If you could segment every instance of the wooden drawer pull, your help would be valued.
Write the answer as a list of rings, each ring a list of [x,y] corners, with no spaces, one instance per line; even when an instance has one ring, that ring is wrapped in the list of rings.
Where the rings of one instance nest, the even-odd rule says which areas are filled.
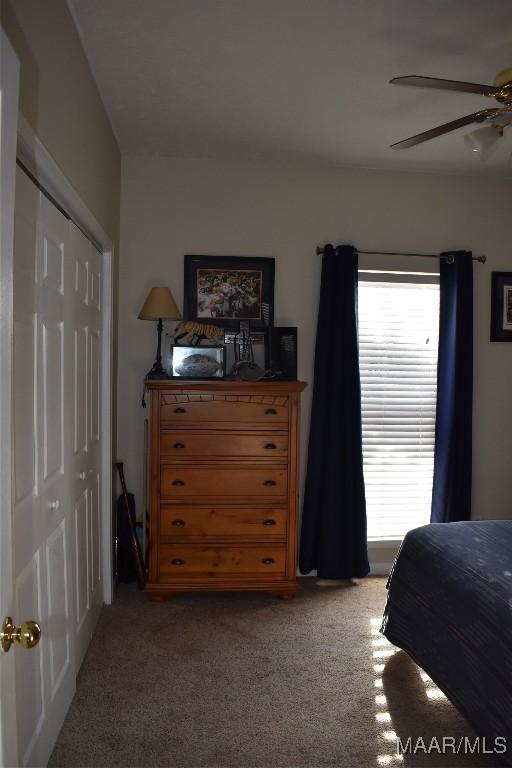
[[[173,445],[174,450],[175,449],[183,449],[185,448],[185,444],[178,442]]]
[[[173,412],[176,414],[179,414],[186,413],[186,409],[185,409],[181,407],[176,407]]]
[[[266,526],[274,526],[276,525],[276,521],[273,519],[267,519],[263,521],[263,525]]]
[[[172,521],[172,525],[176,527],[181,527],[185,525],[185,521],[181,519],[176,519]]]
[[[171,564],[176,566],[180,566],[185,564],[185,562],[183,559],[177,558],[173,558],[175,559],[171,560]]]
[[[269,408],[265,410],[265,415],[277,415],[277,411],[273,408]]]
[[[266,565],[271,565],[275,563],[275,559],[269,557],[267,558],[262,559],[262,563]]]
[[[181,486],[185,486],[185,482],[183,480],[177,479],[172,482],[173,487],[174,486],[181,487]]]
[[[263,447],[267,450],[277,449],[276,448],[277,446],[273,443],[268,443]]]
[[[266,486],[274,486],[276,485],[276,481],[272,480],[267,480],[262,483]]]

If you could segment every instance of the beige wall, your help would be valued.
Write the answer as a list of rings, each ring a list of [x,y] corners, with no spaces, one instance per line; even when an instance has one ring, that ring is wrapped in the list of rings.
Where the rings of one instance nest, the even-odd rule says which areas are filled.
[[[119,355],[119,455],[126,462],[130,487],[135,489],[140,510],[143,413],[140,407],[143,377],[153,361],[156,336],[154,325],[135,318],[150,286],[164,284],[170,286],[181,308],[183,295],[183,255],[187,253],[276,257],[276,324],[291,324],[299,327],[299,376],[311,383],[321,258],[315,255],[315,246],[326,241],[352,243],[363,249],[438,251],[463,247],[488,256],[487,265],[475,264],[475,315],[474,517],[512,517],[512,473],[509,468],[512,455],[512,410],[510,406],[510,383],[512,379],[512,344],[489,343],[490,271],[512,270],[508,231],[510,187],[506,183],[462,177],[322,167],[313,165],[274,165],[157,158],[124,158],[122,172]],[[304,459],[311,392],[307,387],[302,415],[302,454]],[[436,269],[437,261],[420,260],[419,269]],[[395,266],[414,269],[413,260],[396,259]],[[377,265],[388,266],[381,257]],[[370,264],[361,257],[361,267]]]
[[[104,229],[115,242],[119,241],[120,153],[65,0],[1,0],[1,23],[20,61],[21,68],[20,91],[20,110],[33,129]]]
[[[114,329],[117,329],[118,263],[120,209],[121,155],[119,149],[65,0],[0,0],[1,24],[11,43],[20,62],[20,111],[86,205],[114,243],[113,278],[114,308]],[[116,381],[117,335],[115,330],[113,342],[114,360],[113,380]],[[115,406],[112,416],[115,425]]]

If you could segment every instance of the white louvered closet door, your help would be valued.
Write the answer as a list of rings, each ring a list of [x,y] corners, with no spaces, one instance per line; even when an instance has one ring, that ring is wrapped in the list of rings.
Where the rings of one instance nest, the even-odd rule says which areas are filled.
[[[408,530],[429,522],[432,490],[435,426],[439,304],[439,287],[436,278],[419,276],[415,278],[375,276],[359,273],[359,348],[362,406],[363,452],[369,541],[401,539]],[[416,282],[402,282],[408,279]]]

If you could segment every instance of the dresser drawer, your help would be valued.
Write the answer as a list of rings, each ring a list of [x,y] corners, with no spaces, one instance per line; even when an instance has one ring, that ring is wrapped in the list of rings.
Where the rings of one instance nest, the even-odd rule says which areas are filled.
[[[160,494],[162,499],[174,499],[196,497],[243,497],[280,498],[285,499],[287,495],[287,471],[285,467],[266,467],[222,466],[212,467],[168,466],[162,465],[161,470]]]
[[[159,575],[162,580],[181,578],[196,575],[212,577],[219,576],[259,574],[284,574],[286,565],[286,549],[284,545],[241,546],[217,546],[197,544],[161,544],[159,548]]]
[[[174,457],[181,459],[192,456],[217,458],[246,456],[251,457],[264,457],[270,460],[280,457],[286,458],[288,451],[288,434],[271,433],[249,434],[213,432],[199,432],[191,431],[161,431],[161,457]]]
[[[184,395],[181,400],[179,395],[169,396],[161,395],[161,419],[163,424],[179,425],[214,423],[224,423],[238,428],[241,424],[256,423],[264,425],[287,424],[289,419],[288,404],[288,396],[275,397],[224,395]]]
[[[285,537],[287,528],[287,507],[247,507],[232,506],[228,507],[196,506],[170,506],[162,505],[160,509],[160,535],[167,538],[180,539],[194,537],[207,537],[211,536],[222,537],[274,538]]]

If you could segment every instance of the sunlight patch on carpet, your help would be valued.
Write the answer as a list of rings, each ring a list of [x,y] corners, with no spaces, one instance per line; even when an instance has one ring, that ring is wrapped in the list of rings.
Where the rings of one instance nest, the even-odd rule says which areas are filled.
[[[387,659],[395,654],[396,650],[380,632],[381,618],[372,618],[370,621],[370,630],[372,653],[373,659],[383,658]],[[375,716],[377,724],[387,726],[380,734],[380,737],[391,744],[396,744],[397,735],[394,730],[389,729],[389,724],[391,724],[391,716],[388,710],[387,699],[384,694],[380,693],[375,696],[375,703],[377,710]],[[403,756],[393,752],[383,753],[377,755],[377,764],[382,766],[393,765],[403,763]],[[374,680],[374,688],[383,689],[383,682],[381,676],[385,665],[382,663],[372,665],[377,676]]]

